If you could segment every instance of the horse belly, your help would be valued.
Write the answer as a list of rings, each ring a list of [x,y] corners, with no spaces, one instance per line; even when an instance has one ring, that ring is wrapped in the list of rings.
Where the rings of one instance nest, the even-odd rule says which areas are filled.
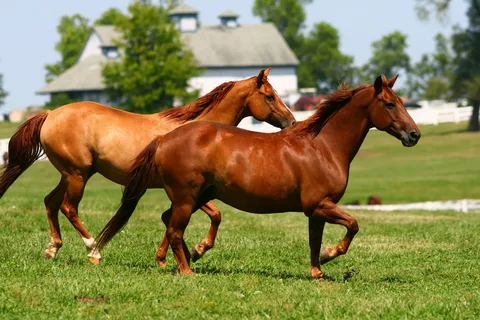
[[[292,193],[288,194],[274,193],[270,194],[263,192],[258,192],[254,193],[245,191],[234,187],[225,187],[220,190],[217,189],[216,194],[216,198],[221,201],[240,210],[253,213],[273,213],[288,212],[292,211],[297,212],[301,212],[302,208],[299,195]]]

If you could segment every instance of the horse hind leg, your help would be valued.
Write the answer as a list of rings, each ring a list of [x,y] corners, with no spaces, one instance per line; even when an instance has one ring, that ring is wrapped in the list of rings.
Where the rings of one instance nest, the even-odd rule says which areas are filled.
[[[48,220],[50,228],[50,237],[51,239],[47,249],[44,252],[44,258],[49,259],[53,259],[57,255],[58,251],[62,246],[61,233],[58,218],[58,213],[65,194],[66,188],[66,181],[62,178],[60,182],[55,189],[46,196],[44,200],[45,205],[47,213]]]
[[[167,233],[165,232],[162,240],[157,250],[155,258],[160,267],[166,267],[167,263],[166,262],[166,257],[168,250],[169,245],[169,241],[167,235]],[[162,220],[166,227],[168,228],[172,214],[172,207],[169,208],[169,209],[165,211],[162,215]],[[185,241],[182,239],[182,243],[186,257],[187,261],[190,262],[190,254],[186,245]]]
[[[78,215],[78,206],[83,196],[85,185],[91,175],[73,174],[75,175],[70,175],[66,178],[67,182],[67,186],[65,196],[61,205],[60,209],[82,238],[87,250],[89,259],[94,265],[99,265],[101,260],[101,256],[98,252],[94,250],[95,245],[95,241],[81,221]]]
[[[167,236],[170,244],[179,269],[180,274],[185,275],[193,274],[189,264],[189,259],[186,257],[190,255],[187,249],[183,240],[184,232],[193,212],[193,204],[183,203],[181,204],[174,204],[172,210],[172,214],[167,231]]]
[[[209,250],[213,248],[218,230],[219,226],[221,222],[221,214],[219,209],[210,201],[204,205],[200,208],[210,217],[211,223],[210,228],[208,233],[206,237],[199,244],[195,245],[192,251],[192,257],[193,263],[199,259]]]

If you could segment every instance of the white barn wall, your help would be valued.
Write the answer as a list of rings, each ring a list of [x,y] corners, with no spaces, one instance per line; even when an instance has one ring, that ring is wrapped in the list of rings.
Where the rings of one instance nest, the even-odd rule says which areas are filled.
[[[262,68],[260,67],[240,67],[238,68],[224,68],[206,69],[203,74],[190,80],[190,85],[196,89],[200,89],[200,95],[206,94],[222,83],[229,81],[236,81],[245,79],[257,75]],[[272,67],[269,76],[269,80],[272,85],[277,91],[279,95],[286,96],[292,92],[297,91],[297,76],[295,67]]]
[[[80,56],[78,62],[82,61],[86,58],[93,55],[102,55],[102,51],[101,47],[102,43],[100,38],[96,32],[91,32],[86,44]]]

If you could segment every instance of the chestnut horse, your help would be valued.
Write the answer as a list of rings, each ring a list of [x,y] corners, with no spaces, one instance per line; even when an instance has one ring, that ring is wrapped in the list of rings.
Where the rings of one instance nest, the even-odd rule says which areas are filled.
[[[226,82],[193,103],[179,108],[172,108],[157,114],[143,115],[128,112],[91,102],[82,102],[66,105],[50,112],[43,113],[29,120],[19,128],[10,140],[9,147],[10,160],[0,179],[0,198],[19,176],[41,155],[42,147],[51,162],[62,175],[58,185],[45,199],[50,229],[51,240],[44,254],[45,258],[54,258],[62,244],[58,218],[58,209],[62,211],[81,236],[87,249],[90,261],[96,264],[100,263],[100,257],[92,252],[94,240],[78,217],[78,206],[83,194],[86,183],[92,175],[98,172],[108,179],[119,184],[124,184],[128,181],[129,169],[138,153],[158,135],[163,135],[188,122],[200,120],[209,120],[230,125],[237,125],[244,117],[251,116],[261,121],[266,121],[274,126],[284,128],[289,126],[295,122],[294,117],[270,84],[267,79],[270,69],[261,70],[258,76],[236,82]],[[207,203],[201,208],[210,216],[212,223],[211,229],[204,242],[211,243],[220,220],[220,211],[211,203]],[[168,249],[168,240],[162,243],[164,252]]]
[[[97,238],[97,250],[101,250],[127,222],[147,187],[164,187],[172,203],[162,217],[167,227],[166,232],[181,274],[191,274],[188,249],[183,244],[183,234],[193,212],[205,203],[213,199],[218,199],[238,209],[253,213],[302,212],[309,218],[309,235],[311,264],[310,271],[312,278],[324,277],[319,265],[346,253],[351,242],[358,230],[357,220],[336,206],[343,195],[347,186],[350,165],[370,129],[374,127],[388,133],[401,140],[404,146],[413,147],[420,139],[420,131],[404,107],[402,101],[392,89],[397,77],[389,80],[380,75],[373,85],[363,85],[349,91],[346,87],[329,95],[316,112],[308,119],[280,132],[268,134],[252,132],[212,122],[197,122],[181,127],[162,137],[156,138],[137,158],[131,170],[132,174],[123,194],[121,207]],[[343,225],[347,230],[346,237],[333,249],[328,248],[319,256],[325,222]]]

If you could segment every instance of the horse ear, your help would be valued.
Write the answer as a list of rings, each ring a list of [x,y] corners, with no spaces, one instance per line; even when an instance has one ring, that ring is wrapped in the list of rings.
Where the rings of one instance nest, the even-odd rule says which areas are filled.
[[[264,78],[266,79],[268,76],[270,72],[271,68],[270,67],[266,69],[264,73]]]
[[[388,81],[388,87],[393,88],[394,85],[399,75],[397,74],[396,76]]]
[[[384,78],[383,75],[381,75],[377,77],[374,83],[374,86],[376,94],[382,92],[383,82]]]
[[[263,80],[265,76],[265,69],[262,69],[259,73],[256,80],[257,84],[257,88],[260,88],[263,84]]]

